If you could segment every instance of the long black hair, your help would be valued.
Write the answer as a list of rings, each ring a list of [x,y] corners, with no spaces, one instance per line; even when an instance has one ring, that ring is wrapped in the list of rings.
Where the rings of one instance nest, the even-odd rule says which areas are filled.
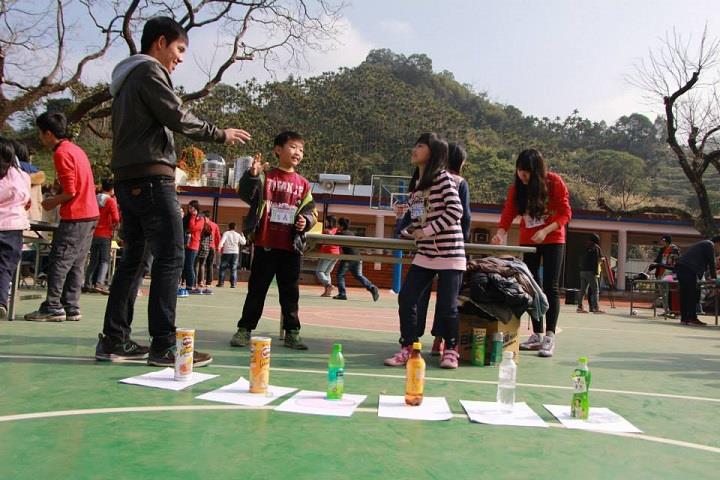
[[[448,152],[447,169],[450,173],[460,175],[463,166],[467,159],[467,153],[463,146],[459,144],[451,141],[448,145]]]
[[[10,168],[11,167],[16,165],[15,160],[15,152],[11,141],[0,137],[0,179],[4,178],[7,174]]]
[[[15,153],[16,158],[19,162],[23,162],[30,163],[29,151],[25,143],[21,142],[16,139],[11,140]]]
[[[515,203],[520,214],[527,214],[532,218],[539,219],[544,215],[548,198],[547,179],[547,169],[545,161],[541,153],[535,149],[526,149],[519,153],[516,163],[515,184]],[[517,174],[517,170],[527,171],[531,173],[528,185],[523,184]]]
[[[448,145],[446,141],[440,138],[436,133],[422,133],[414,145],[422,144],[427,145],[430,150],[430,157],[424,168],[422,177],[420,178],[419,167],[416,167],[410,182],[410,192],[427,189],[432,186],[434,178],[438,172],[446,167],[448,155]]]

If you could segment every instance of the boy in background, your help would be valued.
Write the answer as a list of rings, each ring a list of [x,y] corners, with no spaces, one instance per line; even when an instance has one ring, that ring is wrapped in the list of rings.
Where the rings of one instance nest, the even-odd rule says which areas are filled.
[[[341,260],[336,275],[337,279],[338,295],[332,297],[337,300],[347,300],[346,291],[345,275],[349,271],[353,276],[364,288],[370,292],[374,302],[379,299],[379,289],[362,274],[362,261],[350,260]],[[356,234],[350,228],[350,219],[345,217],[341,217],[338,222],[339,227],[337,235],[348,236],[353,236]],[[355,255],[358,253],[356,248],[350,247],[342,247],[342,254]]]
[[[101,183],[102,192],[96,195],[100,216],[91,242],[90,259],[85,278],[84,292],[94,292],[109,295],[109,291],[105,285],[111,259],[112,238],[115,230],[120,222],[120,215],[116,199],[114,197],[113,179],[104,179]]]
[[[309,182],[295,171],[304,154],[304,140],[298,132],[284,131],[275,138],[273,151],[279,162],[279,167],[269,169],[269,163],[262,163],[261,155],[256,155],[250,168],[240,180],[239,196],[251,206],[243,229],[254,234],[254,253],[248,285],[248,291],[241,318],[237,325],[238,329],[230,342],[232,346],[241,347],[248,345],[252,331],[256,328],[262,314],[267,293],[272,279],[276,276],[284,328],[286,332],[283,345],[291,349],[306,350],[307,346],[301,341],[298,310],[299,290],[298,283],[305,240],[304,233],[312,228],[318,220]]]

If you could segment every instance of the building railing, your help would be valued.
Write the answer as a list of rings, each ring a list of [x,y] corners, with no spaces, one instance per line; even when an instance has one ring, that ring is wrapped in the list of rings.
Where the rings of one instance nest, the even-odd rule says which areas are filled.
[[[308,251],[305,255],[306,258],[323,259],[331,259],[386,263],[410,263],[411,259],[387,255],[373,254],[352,255],[344,254],[336,255],[313,251],[316,245],[335,245],[346,247],[365,249],[401,251],[405,253],[414,253],[416,249],[415,243],[410,240],[387,238],[318,234],[307,234]],[[526,253],[532,253],[536,251],[535,247],[528,247],[504,245],[478,244],[465,243],[465,251],[467,255],[490,255],[497,256],[510,255],[521,258]]]

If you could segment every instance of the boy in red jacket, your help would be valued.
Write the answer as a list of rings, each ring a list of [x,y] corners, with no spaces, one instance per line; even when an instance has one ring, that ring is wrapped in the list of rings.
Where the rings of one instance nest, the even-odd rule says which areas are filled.
[[[90,259],[85,278],[84,292],[93,292],[108,295],[109,291],[105,284],[111,258],[111,247],[113,234],[120,221],[120,214],[114,194],[113,179],[103,179],[102,184],[102,190],[96,197],[100,213],[100,217],[93,236],[90,252]]]

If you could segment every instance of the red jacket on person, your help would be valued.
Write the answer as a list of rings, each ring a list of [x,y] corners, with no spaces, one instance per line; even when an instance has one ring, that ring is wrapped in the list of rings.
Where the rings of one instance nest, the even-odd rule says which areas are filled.
[[[219,226],[214,222],[207,218],[208,225],[210,226],[212,238],[211,249],[218,251],[219,249],[219,245],[221,240],[221,236]]]
[[[190,234],[190,239],[188,244],[186,244],[186,248],[193,251],[198,251],[200,246],[201,234],[207,220],[205,217],[199,216],[196,214],[192,214],[189,219],[187,229],[184,234]]]
[[[557,174],[548,171],[547,176],[548,198],[545,215],[541,224],[530,228],[526,227],[526,219],[524,214],[521,218],[520,227],[520,244],[529,246],[536,245],[532,240],[533,235],[539,230],[556,221],[560,228],[548,234],[542,244],[566,244],[566,226],[570,221],[572,213],[569,201],[569,192],[562,178]],[[519,214],[515,200],[515,184],[513,183],[509,189],[499,223],[499,227],[507,231],[514,220]]]
[[[336,255],[341,255],[341,248],[337,245],[321,245],[318,252],[331,254]],[[333,235],[337,235],[338,227],[323,230],[323,234]]]
[[[98,204],[100,208],[100,216],[94,233],[94,237],[99,238],[112,238],[113,231],[120,222],[120,214],[116,199],[106,194],[102,193],[97,195]]]

